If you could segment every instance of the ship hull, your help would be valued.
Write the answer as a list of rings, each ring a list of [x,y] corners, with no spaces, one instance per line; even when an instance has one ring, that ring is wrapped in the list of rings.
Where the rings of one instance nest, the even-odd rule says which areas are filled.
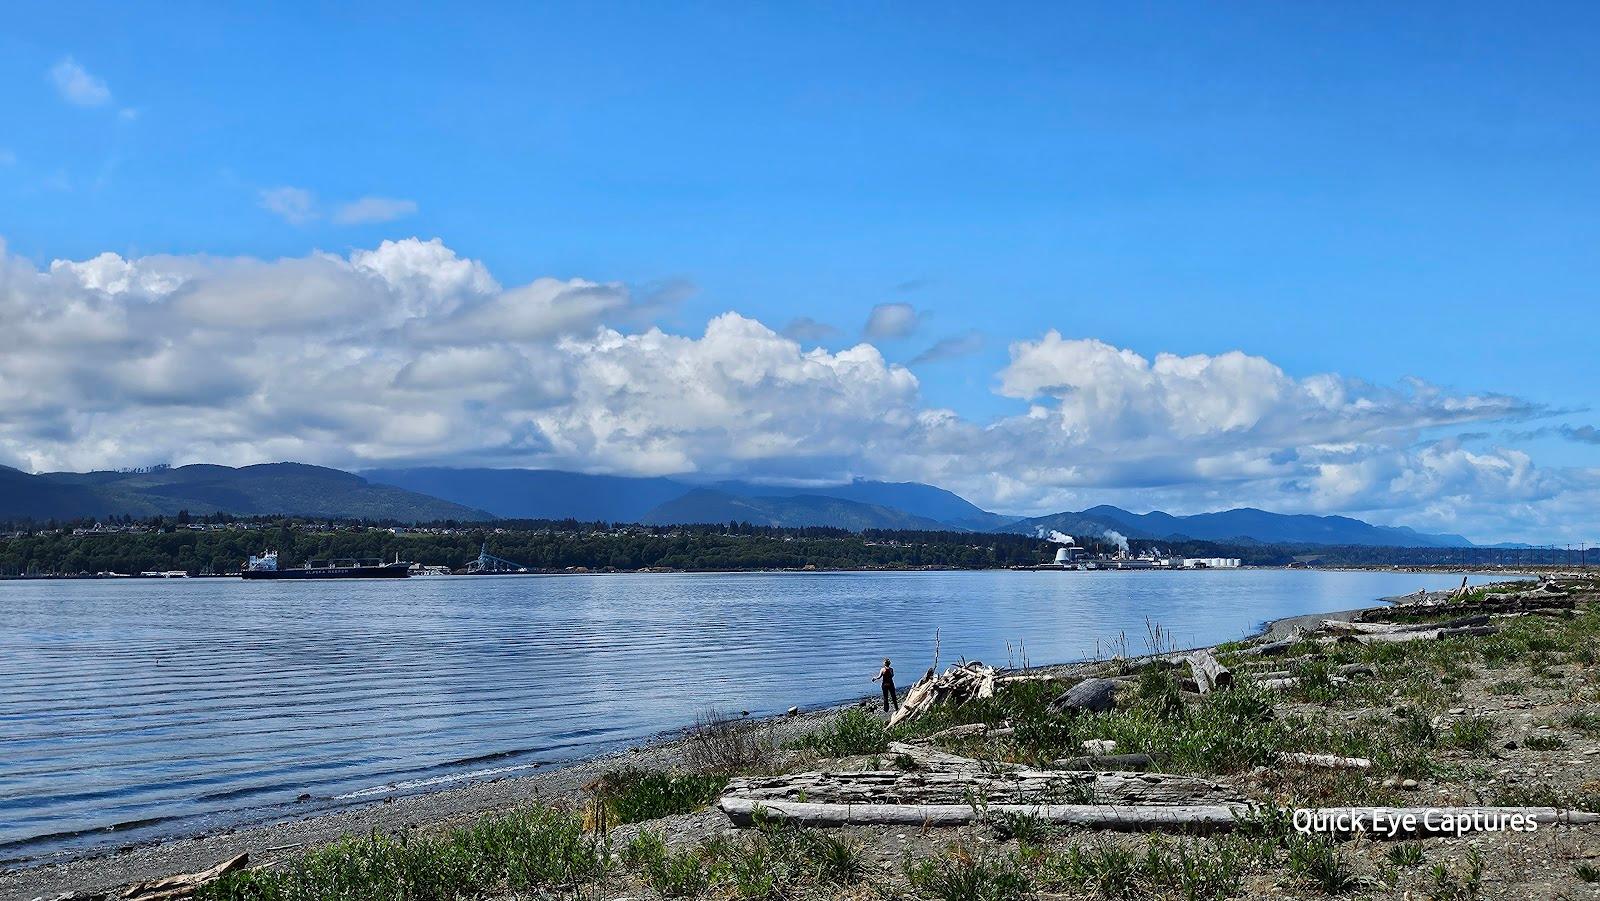
[[[409,567],[406,563],[397,565],[337,567],[320,567],[313,569],[247,570],[240,573],[241,577],[246,579],[296,580],[347,579],[401,579],[410,577]]]

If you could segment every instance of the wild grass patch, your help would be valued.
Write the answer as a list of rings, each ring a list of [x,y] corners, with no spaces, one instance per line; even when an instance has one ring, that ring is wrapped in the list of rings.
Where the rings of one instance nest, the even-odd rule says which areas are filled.
[[[715,801],[727,783],[727,777],[717,774],[662,772],[630,768],[605,773],[591,785],[597,828],[634,823],[695,811]]]
[[[838,757],[882,753],[886,752],[890,737],[885,721],[878,716],[859,707],[851,707],[822,726],[804,735],[794,743],[794,747],[815,752],[825,757]]]
[[[530,810],[485,820],[471,827],[434,836],[373,834],[362,838],[349,838],[307,853],[276,869],[258,869],[232,874],[199,890],[196,897],[218,901],[373,901],[391,899],[410,901],[443,901],[507,892],[523,894],[553,893],[602,878],[611,870],[611,852],[605,840],[585,831],[580,817],[555,810]]]

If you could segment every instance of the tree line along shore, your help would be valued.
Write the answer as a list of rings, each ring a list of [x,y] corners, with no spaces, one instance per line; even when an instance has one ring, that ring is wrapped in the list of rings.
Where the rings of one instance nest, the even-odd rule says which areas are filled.
[[[616,763],[568,792],[476,819],[368,832],[292,852],[234,846],[211,866],[164,881],[83,891],[78,899],[194,896],[214,899],[681,898],[752,899],[823,898],[1012,901],[1036,897],[1085,898],[1403,897],[1440,899],[1588,897],[1600,879],[1600,653],[1600,581],[1574,572],[1536,584],[1506,583],[1320,619],[1308,618],[1245,641],[1180,653],[1153,627],[1144,654],[1016,672],[964,661],[918,680],[891,721],[868,701],[795,727],[708,712],[667,757]],[[1375,816],[1380,823],[1411,822],[1407,829],[1348,829]]]
[[[214,576],[237,572],[249,555],[277,549],[285,566],[314,559],[393,558],[458,570],[484,550],[537,572],[666,570],[687,571],[902,569],[933,568],[986,569],[1033,565],[1048,561],[1057,546],[1041,538],[1019,534],[893,530],[852,531],[824,527],[786,528],[737,523],[672,526],[648,526],[568,521],[506,521],[491,527],[453,522],[424,525],[268,517],[241,520],[224,516],[13,526],[0,533],[0,577],[126,575],[152,571]],[[1252,566],[1448,566],[1517,567],[1577,565],[1560,549],[1454,549],[1133,540],[1133,552],[1158,547],[1176,556],[1235,557]]]

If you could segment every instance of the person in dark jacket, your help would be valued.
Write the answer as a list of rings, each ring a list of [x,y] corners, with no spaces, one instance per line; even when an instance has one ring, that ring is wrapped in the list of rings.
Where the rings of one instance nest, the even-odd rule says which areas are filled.
[[[885,658],[879,672],[872,680],[881,683],[883,706],[884,710],[890,712],[898,709],[898,697],[894,682],[894,672],[889,658]]]

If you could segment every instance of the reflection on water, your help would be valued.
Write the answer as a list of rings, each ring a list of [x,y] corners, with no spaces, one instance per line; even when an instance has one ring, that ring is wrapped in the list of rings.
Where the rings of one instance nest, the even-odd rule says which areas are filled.
[[[1288,571],[1164,573],[995,572],[622,575],[421,579],[398,582],[88,581],[0,582],[0,859],[99,842],[120,842],[257,812],[309,792],[320,803],[422,789],[595,753],[681,726],[709,704],[760,713],[872,694],[876,661],[890,655],[908,683],[929,664],[937,629],[944,657],[1020,663],[1021,646],[1035,664],[1112,652],[1123,635],[1131,652],[1143,652],[1148,624],[1158,623],[1181,647],[1236,638],[1275,617],[1363,605],[1377,597],[1459,584],[1459,576]]]

